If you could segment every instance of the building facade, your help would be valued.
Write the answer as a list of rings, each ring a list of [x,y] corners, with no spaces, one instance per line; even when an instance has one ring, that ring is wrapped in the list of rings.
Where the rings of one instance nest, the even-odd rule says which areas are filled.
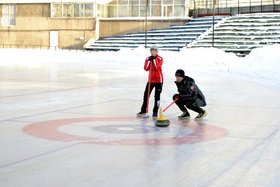
[[[100,37],[104,37],[134,32],[139,32],[147,30],[165,28],[173,24],[185,24],[189,16],[212,15],[215,6],[215,14],[225,14],[232,15],[242,13],[280,11],[280,0],[181,0],[0,0],[0,47],[29,47],[82,48],[87,41],[92,40],[96,40]]]
[[[95,40],[100,37],[109,36],[131,32],[136,32],[153,29],[165,28],[172,24],[184,24],[188,18],[188,9],[187,0],[112,0],[114,1],[106,0],[95,1],[89,0],[44,0],[39,1],[33,0],[12,0],[8,1],[2,0],[0,3],[0,47],[4,47],[47,48],[82,48],[85,43],[90,40]]]
[[[95,36],[95,21],[93,3],[89,4],[89,8],[87,8],[88,4],[78,4],[75,6],[74,17],[70,16],[72,10],[68,9],[67,6],[61,7],[57,7],[56,4],[48,3],[11,3],[13,4],[5,3],[0,4],[0,16],[1,20],[0,29],[0,47],[25,47],[49,47],[72,48],[80,48],[89,39]],[[63,9],[58,14],[56,10],[60,8]]]

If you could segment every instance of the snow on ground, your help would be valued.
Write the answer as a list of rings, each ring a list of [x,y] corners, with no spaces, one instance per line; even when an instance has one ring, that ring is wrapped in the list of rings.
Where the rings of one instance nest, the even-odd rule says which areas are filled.
[[[212,48],[183,48],[180,52],[160,51],[158,52],[164,59],[164,64],[163,71],[167,82],[173,81],[175,71],[180,68],[185,70],[187,74],[193,72],[200,72],[203,77],[203,72],[212,73],[220,73],[232,76],[236,76],[240,79],[249,80],[275,89],[279,89],[280,75],[277,71],[280,69],[280,45],[272,45],[261,48],[255,49],[249,55],[244,58],[238,57],[232,53],[226,53],[218,49]],[[1,60],[0,67],[15,67],[27,69],[34,69],[48,66],[50,71],[63,71],[63,69],[72,72],[77,72],[92,73],[98,71],[110,71],[121,74],[119,76],[131,76],[135,74],[146,77],[146,73],[142,70],[145,57],[149,56],[149,50],[142,47],[135,49],[124,49],[117,52],[92,52],[51,50],[25,49],[0,49]]]

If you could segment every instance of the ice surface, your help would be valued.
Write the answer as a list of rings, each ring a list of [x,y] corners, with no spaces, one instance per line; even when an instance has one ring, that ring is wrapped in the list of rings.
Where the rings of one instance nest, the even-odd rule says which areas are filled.
[[[209,114],[202,123],[189,122],[185,123],[178,122],[177,117],[181,113],[174,104],[164,114],[172,123],[169,128],[155,128],[153,121],[136,119],[135,115],[140,109],[144,89],[148,76],[143,69],[144,59],[149,55],[149,51],[141,47],[134,50],[124,49],[118,52],[86,52],[66,51],[1,49],[0,72],[0,184],[5,187],[22,186],[127,186],[257,186],[279,186],[280,182],[279,170],[280,166],[280,139],[279,127],[280,97],[279,76],[280,63],[279,44],[256,49],[243,59],[233,54],[210,48],[198,49],[183,49],[179,52],[158,51],[164,59],[163,71],[165,79],[160,103],[164,107],[171,103],[171,99],[176,90],[174,83],[174,72],[180,68],[184,69],[186,74],[194,78],[206,97],[208,104],[205,108]],[[192,118],[197,115],[191,111]],[[151,97],[151,108],[153,104],[153,97]]]

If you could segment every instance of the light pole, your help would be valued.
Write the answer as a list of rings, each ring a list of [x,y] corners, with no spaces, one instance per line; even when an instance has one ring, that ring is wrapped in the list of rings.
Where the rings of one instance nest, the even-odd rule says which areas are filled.
[[[216,0],[213,0],[213,11],[212,9],[213,14],[212,19],[213,17],[212,22],[212,47],[214,47],[214,38],[215,32],[214,34],[215,29],[214,31],[215,19],[215,8]]]
[[[148,12],[148,8],[149,0],[146,0],[146,4],[145,17],[145,48],[147,48],[147,22]]]

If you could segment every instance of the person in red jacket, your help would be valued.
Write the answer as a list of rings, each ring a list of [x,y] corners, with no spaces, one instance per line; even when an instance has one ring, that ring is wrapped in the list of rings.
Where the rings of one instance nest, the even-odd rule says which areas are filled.
[[[157,117],[159,107],[160,103],[160,95],[162,91],[163,81],[163,76],[162,69],[163,59],[162,57],[158,55],[158,51],[156,47],[152,47],[150,50],[151,56],[147,57],[144,64],[144,69],[145,71],[149,71],[149,77],[148,82],[146,86],[143,99],[143,103],[141,109],[141,111],[136,115],[139,117],[149,117],[147,113],[148,113],[148,95],[150,95],[153,89],[154,88],[155,88],[154,97],[155,97],[153,111],[153,117]]]

